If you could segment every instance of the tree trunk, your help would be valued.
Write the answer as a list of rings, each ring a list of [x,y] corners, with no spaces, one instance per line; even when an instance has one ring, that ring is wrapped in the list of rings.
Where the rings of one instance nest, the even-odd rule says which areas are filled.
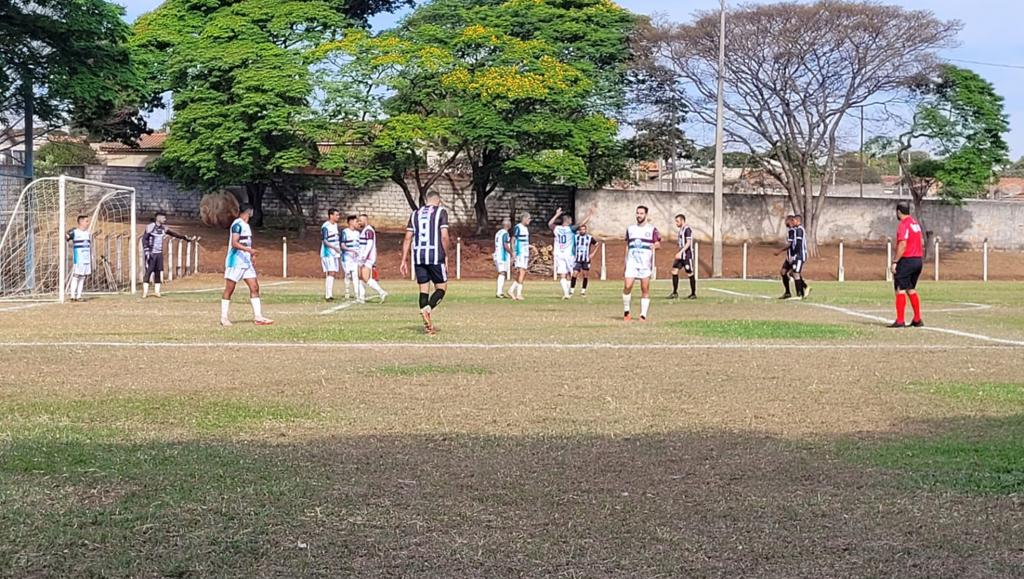
[[[264,222],[263,201],[267,184],[261,183],[249,183],[245,186],[248,199],[248,203],[253,206],[253,214],[251,220],[253,226],[258,228],[263,226]]]
[[[420,206],[416,201],[406,180],[404,174],[396,171],[392,173],[391,177],[392,181],[398,185],[402,190],[406,200],[410,207],[413,211],[417,210]]]
[[[273,191],[282,205],[286,208],[293,219],[296,227],[296,233],[300,239],[304,237],[305,224],[304,213],[299,192],[293,185],[288,184],[278,181],[273,184]]]
[[[485,181],[482,185],[482,187],[478,187],[476,180],[474,179],[473,187],[474,197],[474,209],[476,221],[476,233],[481,234],[486,230],[488,223],[488,212],[486,204],[486,200],[489,195]]]
[[[913,214],[915,219],[922,229],[923,254],[923,258],[927,259],[932,242],[933,232],[928,230],[923,214],[924,199],[927,194],[928,187],[927,185],[923,192],[911,188],[911,193],[913,204]]]

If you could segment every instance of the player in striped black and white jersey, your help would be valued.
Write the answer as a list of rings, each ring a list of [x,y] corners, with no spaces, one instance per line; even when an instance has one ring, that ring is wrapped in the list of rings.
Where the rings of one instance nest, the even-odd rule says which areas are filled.
[[[448,210],[440,205],[441,198],[437,192],[429,191],[425,198],[425,205],[414,212],[410,217],[403,243],[400,269],[403,276],[409,275],[408,262],[411,253],[414,264],[416,280],[419,286],[419,306],[427,334],[432,335],[436,333],[432,320],[432,314],[444,297],[447,289],[447,256],[450,244]],[[430,284],[434,284],[434,292],[429,294]]]
[[[564,213],[560,206],[547,224],[554,234],[553,253],[554,269],[563,292],[562,300],[571,299],[571,284],[569,279],[574,270],[576,260],[575,251],[575,243],[577,227],[573,226],[573,216]],[[592,217],[593,211],[592,208],[585,218],[579,224],[584,226]]]
[[[523,301],[523,289],[530,258],[530,239],[529,226],[531,219],[531,213],[524,212],[519,223],[514,228],[511,233],[514,265],[516,272],[516,278],[509,290],[509,297],[514,300]]]
[[[359,243],[360,247],[359,262],[359,282],[356,288],[356,302],[365,304],[365,290],[364,283],[377,293],[382,304],[389,294],[379,285],[374,276],[377,257],[377,238],[375,230],[369,222],[368,214],[359,214],[358,223],[360,230]]]
[[[225,289],[222,296],[221,305],[221,326],[232,326],[228,316],[231,298],[238,281],[244,280],[250,291],[250,299],[256,325],[269,325],[274,322],[262,315],[260,291],[254,264],[254,258],[257,252],[253,249],[252,232],[249,222],[254,208],[248,204],[241,204],[239,217],[231,224],[229,238],[229,247],[225,262]]]
[[[333,301],[333,288],[336,277],[340,269],[342,250],[338,224],[341,212],[334,208],[330,208],[327,215],[328,219],[321,225],[321,238],[322,242],[321,253],[322,268],[325,274],[325,301]]]
[[[693,258],[693,234],[692,229],[686,222],[685,214],[677,214],[674,221],[678,231],[677,241],[679,249],[674,258],[672,269],[672,285],[673,289],[668,299],[678,299],[679,274],[682,269],[688,275],[691,292],[687,299],[696,299],[696,282]]]
[[[641,321],[646,321],[650,303],[650,278],[653,272],[654,250],[660,248],[660,235],[656,227],[648,221],[648,207],[639,205],[636,210],[636,224],[629,226],[626,233],[627,249],[623,297],[624,315],[624,321],[631,321],[631,293],[636,279],[640,279],[642,292],[641,305]]]
[[[504,298],[504,287],[512,255],[511,239],[509,231],[511,227],[511,220],[507,218],[503,220],[502,225],[495,234],[493,259],[497,273],[497,279],[496,298]]]
[[[83,299],[85,280],[92,272],[92,256],[91,252],[92,236],[90,229],[91,218],[86,215],[78,215],[77,220],[77,227],[70,230],[67,235],[67,239],[72,245],[72,278],[70,286],[70,301],[79,301]]]
[[[588,287],[592,248],[597,242],[588,232],[588,226],[585,224],[581,224],[575,238],[575,262],[571,281],[570,294],[574,293],[578,277],[582,277],[582,285],[581,296],[586,296]]]
[[[802,225],[802,219],[800,215],[791,215],[787,217],[786,224],[788,228],[786,247],[776,253],[787,252],[787,257],[780,272],[785,290],[784,295],[779,299],[788,299],[792,297],[790,291],[790,279],[793,279],[798,299],[805,299],[810,290],[803,278],[803,269],[808,257],[806,241],[806,232]]]

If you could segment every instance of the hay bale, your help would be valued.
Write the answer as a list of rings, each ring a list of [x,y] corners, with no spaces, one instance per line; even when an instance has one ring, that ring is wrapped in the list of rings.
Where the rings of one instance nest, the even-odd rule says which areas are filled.
[[[211,227],[228,228],[237,217],[239,213],[239,203],[236,197],[232,193],[225,191],[215,192],[203,196],[200,205],[200,211],[201,221],[206,225]]]

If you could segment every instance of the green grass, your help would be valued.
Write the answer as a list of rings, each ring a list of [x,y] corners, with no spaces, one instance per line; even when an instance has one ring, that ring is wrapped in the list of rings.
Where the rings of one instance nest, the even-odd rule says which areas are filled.
[[[405,377],[435,375],[486,375],[492,373],[489,369],[477,366],[457,365],[443,365],[426,364],[422,365],[389,365],[378,367],[373,369],[373,373],[386,377]]]
[[[767,320],[726,320],[722,321],[706,320],[679,322],[674,325],[688,334],[712,338],[758,340],[811,340],[852,338],[858,335],[858,330],[843,325]]]
[[[999,409],[1019,409],[1024,407],[1024,383],[996,383],[992,382],[976,383],[953,383],[918,383],[910,386],[914,390],[940,397],[956,403],[982,404]]]

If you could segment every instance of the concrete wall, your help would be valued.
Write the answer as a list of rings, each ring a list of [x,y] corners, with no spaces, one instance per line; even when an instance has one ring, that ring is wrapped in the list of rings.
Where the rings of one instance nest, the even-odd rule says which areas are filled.
[[[660,229],[674,233],[673,216],[680,212],[685,214],[698,239],[710,241],[713,198],[710,193],[683,193],[597,190],[577,192],[576,213],[582,216],[590,207],[596,211],[591,223],[592,232],[603,237],[621,237],[634,218],[635,206],[644,204],[650,208],[653,221]],[[1024,249],[1024,203],[1013,201],[970,200],[961,208],[926,200],[923,216],[926,228],[942,238],[943,243],[966,248],[979,248],[987,237],[993,249],[1012,250]],[[819,225],[818,240],[824,243],[834,243],[842,239],[853,242],[883,240],[896,234],[895,199],[834,197],[826,200]],[[776,242],[784,236],[784,216],[792,211],[787,197],[779,195],[749,194],[726,194],[725,198],[724,235],[726,243],[755,242]]]
[[[389,182],[366,188],[352,188],[333,175],[310,177],[313,184],[309,191],[304,192],[303,205],[307,213],[307,223],[317,225],[323,221],[327,209],[333,206],[346,213],[366,212],[376,225],[383,228],[405,228],[411,211],[403,193],[397,185]],[[84,173],[87,178],[136,188],[139,211],[142,216],[160,210],[176,217],[198,218],[201,194],[194,191],[181,190],[172,182],[162,176],[140,168],[113,166],[87,166]],[[495,224],[508,215],[514,197],[517,211],[529,211],[546,219],[559,207],[570,209],[574,206],[574,192],[568,188],[551,187],[519,188],[514,191],[497,190],[487,201],[490,220]],[[445,180],[436,186],[449,210],[453,225],[467,228],[475,225],[472,194],[465,183],[456,183],[456,189]],[[287,212],[272,195],[268,193],[264,202],[264,211],[271,216],[285,216]],[[240,189],[232,189],[243,201],[245,196]]]

